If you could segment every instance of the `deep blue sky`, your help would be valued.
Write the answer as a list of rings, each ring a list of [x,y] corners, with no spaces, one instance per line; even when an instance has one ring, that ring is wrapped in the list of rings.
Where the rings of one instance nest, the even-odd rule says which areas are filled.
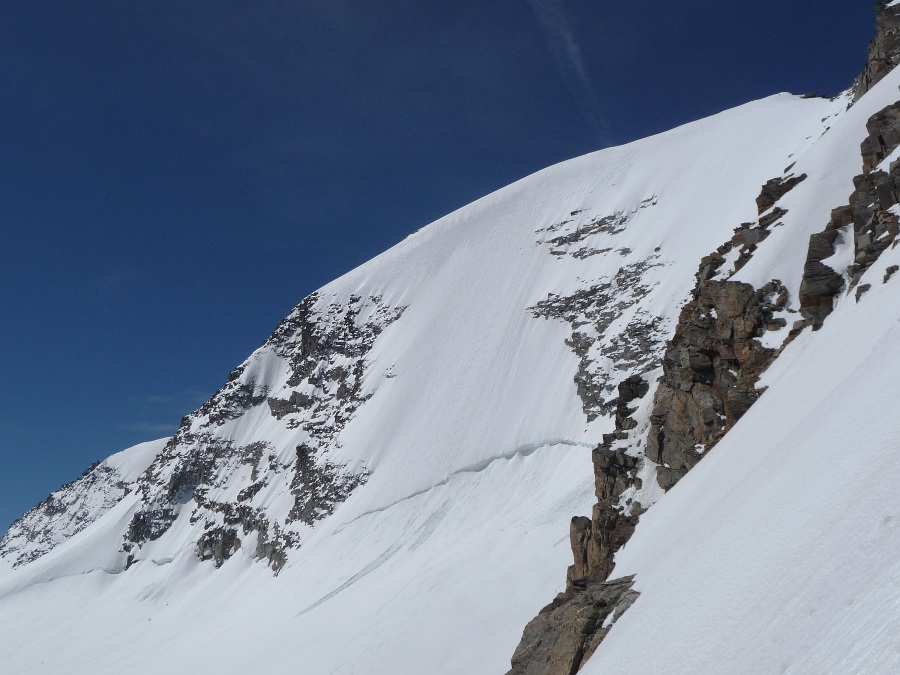
[[[603,0],[354,0],[226,1],[6,0],[0,6],[0,342],[3,359],[0,407],[0,533],[19,514],[97,459],[140,441],[172,434],[180,418],[207,398],[302,297],[440,216],[541,167],[612,144],[626,142],[778,91],[838,93],[860,72],[874,24],[871,2],[856,0],[697,0],[622,2]]]

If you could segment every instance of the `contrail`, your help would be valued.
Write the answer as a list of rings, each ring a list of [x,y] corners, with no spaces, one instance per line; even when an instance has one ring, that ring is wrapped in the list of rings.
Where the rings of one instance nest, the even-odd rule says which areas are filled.
[[[585,114],[602,142],[607,144],[609,133],[607,124],[601,112],[601,103],[584,62],[580,47],[571,28],[567,13],[562,0],[527,0],[547,32],[553,54],[564,76],[573,81],[578,88]]]

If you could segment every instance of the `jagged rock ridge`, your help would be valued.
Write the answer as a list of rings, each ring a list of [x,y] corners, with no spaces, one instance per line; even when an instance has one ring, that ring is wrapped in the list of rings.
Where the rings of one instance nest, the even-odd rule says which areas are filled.
[[[761,218],[758,223],[746,223],[736,228],[734,237],[718,251],[702,259],[692,300],[683,309],[673,336],[661,359],[662,338],[642,343],[637,360],[620,359],[621,369],[634,373],[617,383],[618,397],[607,399],[611,381],[591,377],[588,354],[597,340],[586,337],[583,327],[590,326],[601,339],[615,320],[650,291],[639,280],[655,259],[621,268],[614,279],[563,298],[552,295],[531,309],[536,317],[561,318],[573,325],[573,336],[567,343],[581,359],[576,381],[587,419],[613,413],[616,427],[593,452],[596,503],[591,518],[573,517],[569,537],[575,561],[567,572],[566,589],[527,626],[512,661],[510,675],[575,673],[595,650],[613,623],[637,599],[630,580],[605,583],[614,567],[613,554],[628,541],[642,512],[653,502],[658,491],[644,483],[650,479],[667,491],[711,448],[757,399],[756,380],[778,353],[757,341],[768,330],[779,332],[787,327],[787,291],[777,279],[757,290],[745,283],[715,279],[732,250],[741,252],[729,277],[739,270],[786,211],[775,204],[808,176],[790,176],[768,180],[756,201]],[[652,388],[645,377],[661,364],[663,376],[653,399],[652,413],[642,423],[633,418],[635,403],[647,405]],[[655,335],[666,335],[661,327]]]
[[[199,409],[183,419],[174,437],[136,475],[124,476],[106,463],[95,464],[79,479],[55,493],[16,522],[0,544],[2,555],[16,555],[15,566],[36,560],[82,530],[130,494],[140,500],[120,544],[128,567],[140,559],[141,547],[164,536],[186,507],[196,534],[196,554],[202,560],[212,560],[218,567],[242,546],[242,540],[253,535],[255,556],[268,562],[276,573],[283,567],[289,551],[301,544],[300,530],[331,514],[368,476],[365,466],[345,467],[328,459],[342,429],[370,394],[362,390],[367,354],[382,331],[402,315],[404,307],[389,307],[380,298],[353,296],[345,303],[327,303],[316,293],[301,302],[254,355],[230,374],[225,385]],[[264,411],[286,429],[294,431],[289,448],[262,439],[238,446],[229,436],[229,425],[255,410]],[[269,367],[273,361],[286,364],[285,382],[276,392],[254,372]],[[282,510],[265,505],[265,495],[279,489],[291,497]]]
[[[900,145],[899,101],[871,117],[866,126],[868,137],[860,144],[864,172],[856,178],[849,206],[835,209],[825,231],[811,236],[797,301],[803,320],[795,322],[790,332],[768,345],[761,339],[766,332],[784,332],[793,309],[788,309],[789,291],[778,279],[759,287],[729,279],[740,271],[788,212],[777,203],[809,176],[788,174],[765,183],[756,202],[761,219],[736,227],[734,237],[701,261],[692,300],[683,308],[673,339],[668,343],[648,425],[634,420],[627,404],[646,393],[639,372],[621,386],[615,429],[594,452],[595,482],[598,501],[590,518],[574,517],[569,532],[575,563],[568,569],[566,589],[527,626],[512,660],[511,674],[569,675],[580,670],[622,612],[601,624],[584,620],[604,610],[609,613],[609,597],[630,596],[623,608],[630,607],[636,597],[631,576],[610,582],[615,552],[627,543],[645,506],[639,500],[651,464],[660,487],[668,491],[714,447],[759,398],[756,382],[782,351],[804,327],[820,328],[847,282],[843,274],[821,261],[832,259],[843,237],[852,236],[854,260],[846,272],[851,289],[897,237],[900,194],[900,163],[892,155]],[[870,46],[868,65],[854,87],[857,101],[900,62],[900,6],[883,0],[877,4],[879,33]],[[900,266],[889,267],[882,283],[887,283]],[[856,291],[856,302],[871,287],[865,284]]]
[[[669,490],[717,443],[759,397],[754,384],[779,352],[758,341],[766,331],[782,331],[788,322],[777,314],[784,312],[789,293],[777,279],[758,289],[737,281],[709,279],[719,270],[708,255],[702,260],[692,298],[682,310],[675,332],[666,348],[660,381],[655,388],[652,407],[643,424],[631,416],[638,412],[633,403],[647,397],[652,388],[639,371],[623,381],[618,388],[619,397],[615,400],[615,428],[593,452],[594,476],[597,500],[590,518],[577,516],[571,521],[570,540],[575,563],[567,570],[566,589],[527,626],[512,661],[511,675],[566,675],[577,672],[599,645],[616,619],[637,599],[631,579],[606,582],[614,568],[614,553],[630,539],[641,515],[653,503],[655,490],[646,488],[645,480],[657,481],[661,490]],[[761,213],[773,209],[777,200],[768,202],[779,180],[766,183],[758,200]],[[803,179],[779,190],[778,199]],[[748,228],[738,227],[736,238]]]
[[[858,100],[887,75],[900,61],[900,6],[890,0],[880,0],[875,4],[876,12],[876,37],[869,45],[867,62],[863,72],[859,77],[854,87],[854,100]]]
[[[368,396],[361,391],[367,353],[383,330],[403,314],[403,308],[388,308],[379,297],[352,296],[347,304],[326,303],[315,293],[301,302],[277,328],[261,349],[281,357],[289,369],[284,389],[290,395],[278,398],[248,372],[249,361],[230,374],[227,384],[195,413],[185,418],[172,440],[136,484],[144,505],[134,514],[122,547],[132,564],[142,544],[161,538],[176,520],[184,504],[192,503],[190,522],[199,527],[198,556],[222,564],[241,546],[239,535],[257,534],[256,556],[268,560],[276,573],[284,564],[289,550],[300,545],[300,535],[293,523],[309,526],[327,515],[367,478],[365,467],[348,470],[329,461],[327,453],[344,426]],[[306,440],[296,446],[293,461],[285,461],[276,448],[263,440],[239,447],[217,430],[265,402],[268,413],[290,430],[301,429]],[[273,514],[260,504],[259,496],[266,488],[287,482],[294,502],[286,514]],[[235,491],[234,474],[249,470],[235,498],[227,496]]]
[[[863,172],[854,179],[854,189],[847,206],[834,209],[825,230],[810,237],[808,253],[800,291],[801,311],[806,321],[816,328],[820,327],[833,308],[835,296],[846,287],[855,288],[862,276],[889,246],[894,246],[900,229],[900,209],[900,162],[892,156],[900,145],[900,101],[885,108],[870,118],[866,126],[868,135],[861,145]],[[852,241],[853,264],[847,271],[848,278],[824,262],[835,256],[839,244],[847,239]],[[860,287],[860,295],[869,289]]]
[[[121,672],[235,670],[277,672],[300,663],[312,673],[503,672],[515,645],[514,673],[587,670],[660,592],[618,566],[646,530],[670,504],[729,449],[728,441],[766,402],[755,376],[794,334],[788,350],[816,340],[800,321],[798,292],[808,236],[827,221],[809,202],[821,201],[822,163],[809,161],[809,148],[839,147],[829,167],[857,164],[858,150],[831,141],[861,131],[860,112],[874,113],[888,102],[864,96],[847,114],[848,97],[830,101],[781,95],[639,142],[553,167],[449,216],[302,302],[265,345],[232,374],[221,393],[186,421],[165,448],[156,450],[113,506],[51,552],[10,570],[0,567],[0,628],[17,650],[0,656],[3,669],[19,673],[44,660],[53,672],[106,672],[106,658]],[[565,591],[522,635],[521,628],[563,583],[562,570],[573,553]],[[55,650],[39,654],[25,631],[38,625]],[[263,650],[224,650],[228,643],[267,645]],[[865,310],[880,287],[853,305]],[[878,259],[878,280],[893,273]],[[680,487],[656,505],[675,480]],[[659,612],[674,630],[673,614]]]

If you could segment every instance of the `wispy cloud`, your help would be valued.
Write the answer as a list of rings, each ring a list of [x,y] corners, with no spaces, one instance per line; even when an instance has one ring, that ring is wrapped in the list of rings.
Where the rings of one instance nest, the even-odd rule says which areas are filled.
[[[600,141],[605,144],[609,142],[609,134],[608,125],[602,111],[602,104],[585,64],[580,46],[572,29],[568,14],[563,0],[526,0],[547,32],[552,52],[563,75],[573,83],[577,89],[584,112]]]

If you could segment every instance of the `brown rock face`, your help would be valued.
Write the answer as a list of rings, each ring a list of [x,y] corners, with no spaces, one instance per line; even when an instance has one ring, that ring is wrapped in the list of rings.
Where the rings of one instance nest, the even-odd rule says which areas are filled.
[[[570,675],[576,673],[605,637],[615,620],[634,602],[638,594],[631,590],[632,577],[606,582],[613,568],[613,554],[631,537],[643,508],[636,503],[624,508],[619,504],[621,495],[630,487],[641,487],[637,473],[641,459],[612,446],[627,437],[627,432],[635,423],[631,416],[635,411],[628,405],[649,393],[650,384],[639,376],[632,376],[619,384],[615,408],[616,432],[605,436],[604,441],[593,453],[596,492],[598,500],[591,518],[574,517],[570,526],[570,540],[575,563],[568,569],[566,590],[529,623],[513,657],[511,675]]]
[[[573,565],[567,575],[567,587],[582,588],[591,580],[603,581],[611,574],[614,565],[613,554],[629,539],[635,528],[642,509],[636,504],[627,514],[618,504],[620,495],[631,486],[640,487],[640,481],[637,477],[640,459],[619,451],[610,450],[608,446],[600,445],[593,452],[598,503],[594,506],[591,519],[578,519],[579,526],[574,520],[571,528],[584,527],[584,521],[589,521],[590,527],[579,531],[577,540],[573,535],[572,542],[574,558],[584,560],[583,566]]]
[[[877,13],[876,22],[876,38],[870,42],[867,62],[864,70],[857,80],[854,100],[858,100],[893,69],[900,63],[900,4],[889,8],[890,0],[880,0],[874,5]]]
[[[614,447],[617,441],[628,439],[628,432],[637,424],[631,416],[635,411],[629,404],[648,395],[650,384],[640,376],[631,376],[618,385],[618,398],[614,400],[616,432],[604,436],[604,442],[595,448],[592,454],[594,469],[595,492],[598,500],[593,509],[592,518],[577,517],[572,520],[570,535],[575,564],[569,568],[567,575],[567,590],[571,591],[585,588],[589,582],[601,582],[606,580],[612,571],[614,554],[631,536],[644,507],[637,503],[622,506],[621,497],[630,487],[641,488],[641,480],[637,477],[642,457]]]
[[[785,328],[785,321],[773,315],[787,303],[787,290],[776,280],[758,290],[744,283],[708,279],[721,265],[722,249],[702,260],[692,300],[683,308],[676,331],[664,358],[662,379],[656,392],[646,452],[632,405],[649,394],[651,384],[637,374],[620,383],[614,404],[615,432],[605,435],[602,443],[593,452],[596,499],[591,518],[574,517],[569,528],[574,561],[567,571],[566,590],[529,623],[512,660],[510,675],[574,675],[599,645],[615,621],[638,598],[630,578],[607,582],[614,568],[614,553],[624,546],[633,533],[645,506],[624,496],[630,490],[644,487],[638,475],[645,457],[660,464],[656,474],[664,490],[670,488],[703,456],[758,398],[754,383],[777,354],[755,340],[767,329]],[[760,229],[749,224],[739,227],[726,247],[743,246],[748,260],[759,240],[747,243],[747,235]],[[783,195],[800,181],[769,181],[769,195]]]
[[[605,637],[615,620],[629,608],[639,595],[632,590],[633,578],[627,577],[605,584],[597,584],[578,594],[562,594],[525,627],[522,640],[511,660],[512,669],[506,675],[574,675],[593,653]]]
[[[756,382],[775,357],[776,350],[766,348],[757,340],[767,329],[784,327],[772,316],[785,302],[786,294],[780,282],[774,281],[757,290],[748,284],[731,281],[699,281],[692,300],[683,308],[675,335],[665,355],[663,376],[655,398],[647,444],[647,456],[659,465],[658,482],[667,491],[700,460],[744,414],[757,399]]]
[[[644,506],[623,498],[631,488],[642,488],[638,474],[645,457],[658,465],[657,480],[665,491],[674,486],[726,433],[760,397],[755,384],[779,353],[757,340],[767,330],[786,328],[786,320],[775,316],[787,303],[788,291],[775,279],[761,289],[727,279],[750,260],[757,247],[788,212],[776,203],[807,177],[789,175],[766,182],[757,200],[760,221],[739,225],[733,237],[701,261],[691,301],[683,308],[676,331],[664,356],[662,377],[654,398],[645,452],[630,403],[647,395],[649,384],[637,376],[623,382],[615,402],[615,429],[593,453],[597,502],[590,518],[578,516],[572,520],[569,535],[575,563],[568,569],[566,589],[526,627],[508,675],[572,675],[580,670],[622,613],[638,598],[630,578],[607,581],[613,569],[613,555],[631,537]],[[890,208],[900,202],[900,161],[886,170],[878,168],[900,144],[900,102],[871,117],[867,126],[869,135],[861,147],[864,173],[854,180],[854,192],[847,206],[834,210],[827,229],[811,237],[800,292],[801,312],[807,325],[818,327],[832,309],[834,295],[844,288],[845,278],[826,263],[852,224],[856,255],[850,274],[851,287],[886,248],[895,243],[900,227]],[[857,100],[900,62],[900,5],[888,8],[889,0],[878,1],[877,38],[871,43],[866,68],[856,83]],[[894,266],[885,271],[886,284],[900,267]],[[857,302],[864,298],[865,285],[857,293]],[[734,269],[724,269],[727,260],[734,260]]]
[[[854,244],[854,261],[849,270],[851,290],[861,277],[886,249],[894,244],[900,231],[897,216],[889,210],[900,202],[900,163],[894,162],[885,170],[879,167],[900,145],[900,101],[887,107],[869,119],[866,126],[868,135],[861,145],[863,173],[854,178],[854,189],[847,206],[835,209],[824,231],[811,236],[799,297],[802,314],[807,323],[818,329],[833,309],[834,297],[844,289],[845,281],[843,276],[823,262],[835,253],[839,238],[852,236]]]
[[[773,206],[787,193],[808,177],[805,173],[800,176],[796,176],[790,175],[785,177],[777,178],[768,181],[763,187],[760,195],[757,199],[758,212],[761,215],[767,211]]]
[[[900,101],[875,114],[867,123],[868,136],[860,146],[863,157],[863,174],[854,179],[854,192],[849,199],[849,208],[852,219],[855,248],[854,264],[851,268],[851,286],[855,285],[863,274],[887,247],[894,245],[900,229],[897,216],[890,210],[900,202],[900,163],[894,161],[887,168],[878,168],[900,145]]]
[[[646,456],[659,464],[658,481],[666,490],[676,483],[724,434],[759,397],[754,384],[777,354],[755,340],[767,329],[784,328],[785,322],[773,316],[786,303],[787,292],[777,280],[758,290],[740,282],[708,280],[699,275],[693,298],[683,309],[676,332],[664,357],[662,378],[654,399]],[[629,488],[642,488],[638,473],[643,461],[640,450],[630,444],[630,433],[636,426],[632,404],[649,394],[650,384],[639,376],[633,376],[620,383],[615,404],[615,432],[604,436],[604,442],[593,451],[597,503],[590,518],[576,516],[570,524],[570,538],[575,563],[568,569],[566,590],[528,624],[512,660],[510,675],[574,675],[604,639],[614,622],[638,597],[629,578],[607,581],[614,568],[614,554],[631,536],[644,509],[640,503],[622,499]]]
[[[874,115],[867,121],[866,128],[868,136],[861,144],[861,151],[863,162],[863,174],[868,174],[873,170],[895,149],[900,145],[900,103],[896,103],[883,109]]]
[[[771,234],[772,228],[777,227],[788,211],[776,205],[779,200],[807,178],[806,173],[799,176],[789,175],[772,179],[762,186],[760,194],[756,200],[760,219],[755,222],[742,223],[739,227],[735,228],[733,237],[701,260],[698,278],[702,280],[710,279],[717,275],[727,277],[738,271],[750,261],[760,244]],[[731,270],[723,269],[727,256],[734,251],[739,252]]]

